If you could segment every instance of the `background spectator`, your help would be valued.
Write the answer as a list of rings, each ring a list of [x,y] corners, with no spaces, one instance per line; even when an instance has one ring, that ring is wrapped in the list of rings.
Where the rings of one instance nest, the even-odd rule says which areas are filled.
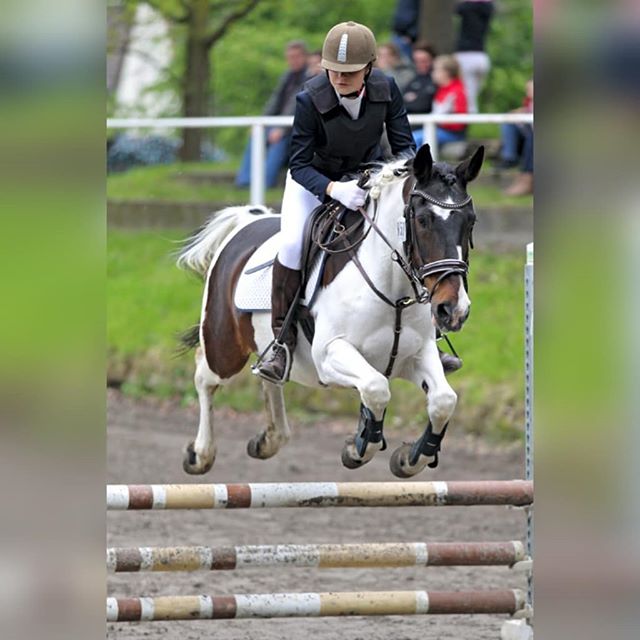
[[[386,75],[391,77],[395,80],[402,94],[409,82],[413,79],[415,72],[412,64],[410,64],[403,59],[398,48],[395,44],[389,42],[379,46],[377,54],[376,66],[382,70]]]
[[[419,7],[419,0],[398,0],[393,18],[392,27],[393,32],[392,41],[398,48],[402,56],[407,60],[411,60],[412,56],[412,44],[416,41],[418,33]]]
[[[450,55],[442,55],[435,58],[433,65],[432,76],[437,87],[432,106],[432,113],[445,114],[467,113],[467,100],[463,84],[459,76],[460,72],[459,66],[455,58]],[[458,142],[466,139],[466,124],[443,124],[437,126],[437,142],[439,147],[450,142]]]
[[[312,77],[321,73],[324,73],[324,69],[321,66],[322,54],[321,50],[315,50],[308,55],[307,62],[307,73],[308,77]]]
[[[492,0],[462,0],[457,5],[456,12],[460,17],[460,25],[455,54],[461,69],[461,75],[467,95],[469,113],[478,113],[478,97],[490,68],[490,60],[488,55],[485,51],[485,43],[490,23],[494,10],[494,4]]]
[[[506,123],[501,126],[501,160],[499,164],[500,168],[508,168],[520,165],[520,172],[511,185],[504,191],[505,195],[517,196],[530,195],[533,191],[533,127],[529,124],[516,124]],[[533,113],[533,80],[529,80],[526,84],[526,91],[522,106],[512,112]]]
[[[413,60],[416,72],[403,94],[405,106],[409,114],[430,113],[432,109],[432,103],[436,91],[436,87],[431,75],[433,61],[436,56],[435,49],[425,42],[419,42],[413,45]],[[417,147],[422,145],[423,141],[422,126],[412,128]]]
[[[285,57],[289,70],[282,75],[265,108],[264,115],[293,115],[295,108],[295,98],[297,93],[302,90],[303,85],[307,78],[307,49],[305,43],[301,41],[292,41],[286,46]],[[289,148],[290,128],[273,127],[267,130],[266,177],[266,187],[272,187],[276,185],[280,169],[287,163]],[[242,163],[236,179],[236,187],[247,187],[251,180],[251,141],[245,149]]]

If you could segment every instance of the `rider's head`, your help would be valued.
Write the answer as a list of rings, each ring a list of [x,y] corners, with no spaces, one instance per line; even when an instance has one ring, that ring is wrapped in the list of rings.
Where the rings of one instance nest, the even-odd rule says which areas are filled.
[[[376,42],[372,31],[364,25],[354,22],[344,22],[333,27],[328,33],[323,44],[321,65],[326,70],[331,84],[340,95],[349,95],[360,91],[367,77],[376,58]]]

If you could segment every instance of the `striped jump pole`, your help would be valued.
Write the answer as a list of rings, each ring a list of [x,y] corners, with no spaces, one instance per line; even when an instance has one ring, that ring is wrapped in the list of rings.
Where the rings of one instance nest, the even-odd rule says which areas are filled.
[[[525,594],[520,590],[462,591],[461,592],[435,591],[350,592],[262,594],[221,596],[184,596],[107,598],[107,622],[257,618],[399,615],[442,614],[514,614],[522,610],[526,603]]]
[[[504,481],[400,482],[291,483],[207,484],[141,485],[107,485],[107,510],[270,508],[281,507],[379,507],[500,505],[523,506],[533,504],[533,482],[524,480]]]
[[[107,550],[107,569],[112,572],[168,571],[230,570],[263,567],[368,568],[382,568],[416,566],[483,566],[494,565],[511,566],[526,559],[525,545],[518,541],[505,542],[429,543],[391,543],[272,545],[215,547],[163,547],[111,548]]]

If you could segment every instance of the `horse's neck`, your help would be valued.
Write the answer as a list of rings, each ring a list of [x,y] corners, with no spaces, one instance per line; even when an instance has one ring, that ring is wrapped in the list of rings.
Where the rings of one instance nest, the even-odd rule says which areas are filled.
[[[395,299],[409,294],[411,290],[409,283],[401,268],[391,260],[392,249],[375,229],[371,229],[366,240],[363,244],[359,253],[360,259],[365,270],[378,288],[389,297]],[[402,242],[398,235],[398,223],[403,217],[402,182],[388,186],[383,192],[378,201],[375,216],[376,226],[392,246],[400,255],[404,256]],[[368,214],[373,217],[376,208],[371,204],[368,210]]]

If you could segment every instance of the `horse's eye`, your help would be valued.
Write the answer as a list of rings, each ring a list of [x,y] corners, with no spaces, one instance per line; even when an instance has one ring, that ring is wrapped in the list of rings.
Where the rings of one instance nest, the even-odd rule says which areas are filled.
[[[421,214],[416,217],[416,219],[420,226],[425,227],[427,226],[428,220],[426,215],[425,214]]]

